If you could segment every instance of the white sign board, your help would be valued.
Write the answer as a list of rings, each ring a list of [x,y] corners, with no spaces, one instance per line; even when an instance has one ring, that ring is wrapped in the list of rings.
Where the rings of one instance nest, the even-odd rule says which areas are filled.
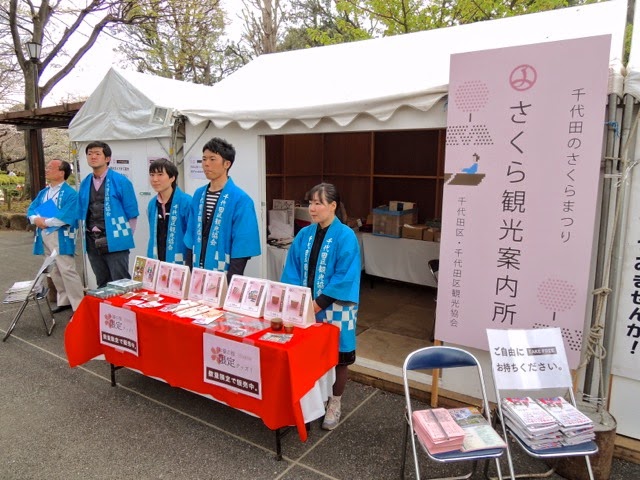
[[[507,330],[487,329],[487,335],[495,385],[499,390],[523,390],[545,388],[572,387],[571,376],[560,328],[547,328],[543,329],[511,329]]]
[[[203,333],[204,382],[221,386],[228,389],[260,399],[262,395],[260,367],[260,351],[258,347],[223,338],[209,333]]]
[[[121,350],[123,350],[138,356],[139,349],[136,314],[132,310],[117,307],[104,303],[100,303],[99,320],[100,343]]]

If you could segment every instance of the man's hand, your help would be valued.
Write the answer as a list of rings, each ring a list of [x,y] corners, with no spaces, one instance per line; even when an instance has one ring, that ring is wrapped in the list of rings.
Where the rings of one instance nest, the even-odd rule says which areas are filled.
[[[34,222],[35,225],[40,228],[43,229],[47,228],[47,226],[45,222],[46,219],[42,217],[37,217]]]

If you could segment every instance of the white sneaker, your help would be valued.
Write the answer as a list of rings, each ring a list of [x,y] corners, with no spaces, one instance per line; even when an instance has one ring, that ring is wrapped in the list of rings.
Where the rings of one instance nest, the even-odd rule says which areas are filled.
[[[328,402],[327,409],[321,428],[325,430],[332,430],[336,428],[339,422],[341,414],[341,405],[339,400],[337,400],[333,397],[331,397]]]

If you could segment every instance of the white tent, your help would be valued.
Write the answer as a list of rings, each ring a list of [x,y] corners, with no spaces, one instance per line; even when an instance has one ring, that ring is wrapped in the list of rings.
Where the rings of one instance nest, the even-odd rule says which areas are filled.
[[[218,129],[234,122],[246,130],[262,121],[275,130],[296,119],[310,129],[316,127],[322,119],[330,119],[342,127],[352,124],[360,116],[367,115],[381,122],[389,122],[398,109],[408,107],[423,112],[433,107],[436,102],[447,94],[450,54],[608,34],[613,34],[611,49],[611,90],[621,94],[622,87],[621,62],[626,6],[622,0],[577,7],[377,39],[261,56],[218,84],[214,95],[180,110],[194,124],[210,120]]]
[[[171,136],[171,114],[187,105],[193,105],[210,94],[212,87],[194,84],[141,73],[111,68],[74,118],[69,127],[70,136],[73,141],[112,140],[130,140],[154,138],[165,138]]]
[[[169,109],[186,118],[184,148],[181,158],[187,166],[195,166],[205,142],[214,136],[224,137],[236,146],[236,161],[230,173],[234,179],[254,200],[261,222],[261,237],[266,240],[266,169],[265,137],[271,135],[445,128],[446,124],[446,98],[449,79],[449,62],[451,54],[608,34],[612,35],[610,59],[610,92],[622,95],[622,53],[627,2],[615,0],[584,6],[366,41],[261,56],[213,87],[203,87],[114,70],[91,96],[70,127],[71,140],[84,142],[92,139],[113,140],[114,155],[127,155],[133,160],[135,185],[143,199],[150,189],[147,184],[146,160],[159,152],[170,151],[169,139],[176,129],[149,123],[156,106]],[[183,178],[186,192],[192,192],[205,182],[195,168],[184,168]],[[265,277],[267,258],[265,254],[249,263],[247,275]],[[447,379],[446,389],[469,394],[464,379],[453,375]],[[488,369],[489,359],[485,352],[478,353]],[[137,231],[136,241],[139,246],[142,238]]]

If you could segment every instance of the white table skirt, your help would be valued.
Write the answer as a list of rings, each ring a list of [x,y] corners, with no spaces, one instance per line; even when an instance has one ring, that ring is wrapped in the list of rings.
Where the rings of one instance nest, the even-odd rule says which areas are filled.
[[[378,236],[368,233],[361,234],[364,257],[364,268],[366,273],[371,275],[417,284],[436,287],[436,283],[428,268],[428,260],[439,258],[440,243],[419,240]]]

